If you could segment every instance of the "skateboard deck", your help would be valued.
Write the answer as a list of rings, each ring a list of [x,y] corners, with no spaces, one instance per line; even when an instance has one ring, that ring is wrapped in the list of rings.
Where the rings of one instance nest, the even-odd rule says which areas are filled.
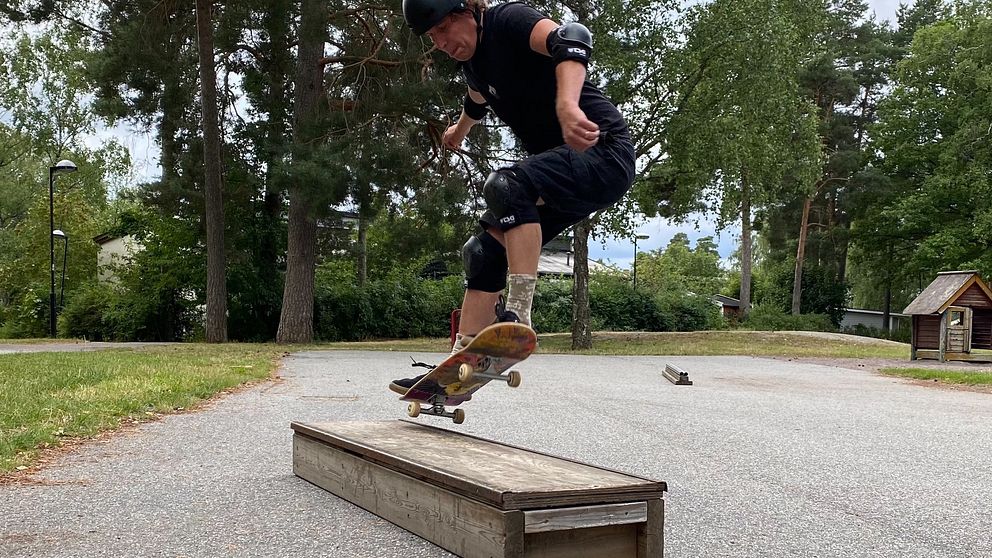
[[[462,350],[449,356],[407,391],[400,399],[413,402],[408,410],[411,417],[420,414],[420,403],[427,403],[432,406],[430,410],[423,410],[427,414],[453,417],[458,424],[464,419],[464,412],[448,413],[443,406],[456,406],[470,399],[473,393],[494,379],[505,381],[513,388],[520,384],[520,375],[515,371],[502,374],[514,365],[527,358],[535,350],[537,338],[533,329],[523,324],[515,323],[497,323],[485,328]],[[430,379],[444,388],[444,394],[434,394],[418,388]]]

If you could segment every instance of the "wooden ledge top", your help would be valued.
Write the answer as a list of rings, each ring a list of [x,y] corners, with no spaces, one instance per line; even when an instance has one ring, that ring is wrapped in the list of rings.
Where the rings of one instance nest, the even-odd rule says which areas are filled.
[[[290,426],[299,435],[308,437],[423,481],[431,483],[505,510],[517,510],[640,501],[661,498],[668,487],[664,483],[472,436],[453,431],[406,421],[379,421],[375,422],[341,422],[310,424],[294,422]]]

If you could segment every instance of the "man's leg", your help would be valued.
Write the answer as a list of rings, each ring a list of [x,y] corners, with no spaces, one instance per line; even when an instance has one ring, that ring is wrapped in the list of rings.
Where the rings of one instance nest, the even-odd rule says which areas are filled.
[[[460,315],[459,333],[465,337],[473,337],[480,331],[494,322],[496,318],[494,309],[501,293],[491,293],[479,290],[466,289]]]
[[[541,225],[536,223],[528,223],[506,231],[504,235],[509,267],[509,287],[506,305],[506,310],[516,315],[520,322],[528,325],[532,324],[531,311],[537,280],[538,265],[542,243],[542,232]]]

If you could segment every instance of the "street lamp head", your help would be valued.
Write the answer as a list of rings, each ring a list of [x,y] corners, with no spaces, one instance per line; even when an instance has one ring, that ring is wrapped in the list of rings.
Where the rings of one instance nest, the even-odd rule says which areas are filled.
[[[61,230],[60,229],[56,229],[52,231],[52,236],[60,238],[67,239],[67,235]]]
[[[72,161],[66,160],[60,160],[55,166],[51,167],[51,171],[56,174],[61,173],[71,173],[77,171],[77,166]]]

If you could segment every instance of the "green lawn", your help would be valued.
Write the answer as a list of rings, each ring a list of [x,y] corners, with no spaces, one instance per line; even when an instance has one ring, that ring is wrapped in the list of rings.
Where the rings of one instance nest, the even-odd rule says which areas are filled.
[[[883,368],[881,372],[889,375],[922,380],[937,380],[943,383],[951,384],[977,386],[986,385],[992,385],[992,371],[986,370],[972,371],[968,370],[964,371],[930,368],[899,368]]]
[[[146,420],[160,413],[189,408],[223,390],[270,376],[283,349],[270,345],[204,345],[191,344],[135,350],[116,350],[68,353],[49,352],[0,355],[0,474],[34,462],[40,449],[58,445],[63,438],[87,437],[135,420]]]

